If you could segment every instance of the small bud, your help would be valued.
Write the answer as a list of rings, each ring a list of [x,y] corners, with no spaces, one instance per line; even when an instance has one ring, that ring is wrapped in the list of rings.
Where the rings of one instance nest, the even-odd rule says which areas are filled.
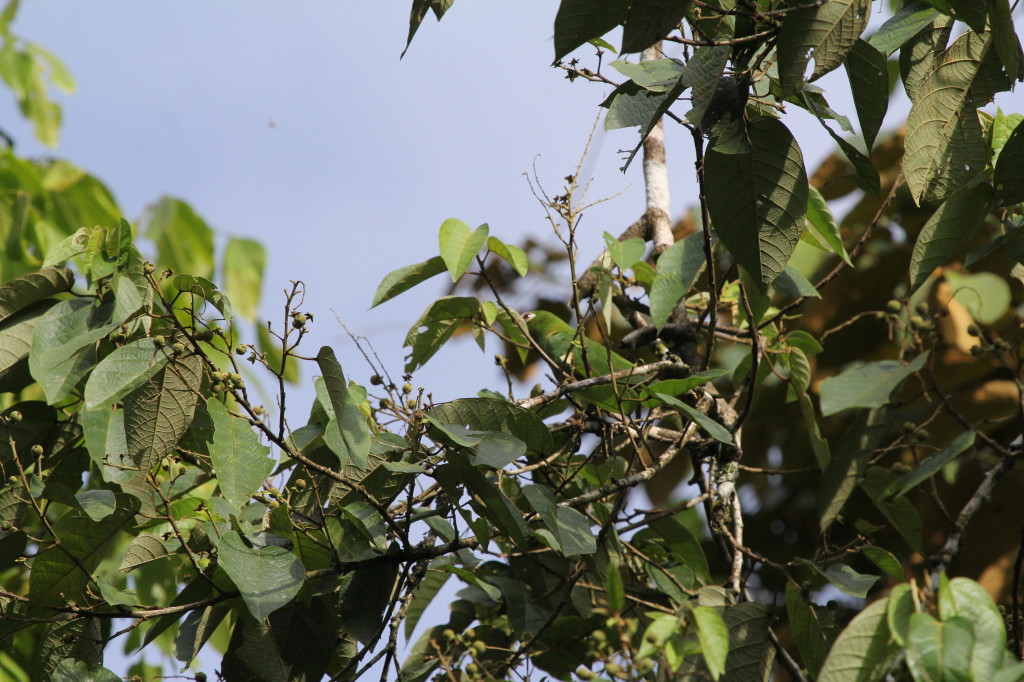
[[[497,353],[494,357],[494,361],[496,365],[503,368],[507,366],[507,359],[503,356]]]
[[[887,302],[886,307],[886,311],[891,314],[896,314],[900,313],[903,307],[902,303],[896,299],[892,299]]]
[[[247,350],[246,346],[242,345],[237,345],[234,351],[237,355],[245,355],[247,351]]]
[[[10,532],[13,528],[13,524],[9,520],[3,519],[5,520],[0,520],[0,531],[5,532]]]
[[[308,485],[306,479],[300,478],[295,481],[293,485],[294,489],[298,491],[302,491],[306,489]]]
[[[269,502],[269,506],[272,510],[273,509],[279,508],[281,503],[278,500],[274,499],[276,500],[272,500]]]
[[[370,377],[370,383],[375,386],[379,386],[383,384],[383,379],[379,374],[375,374]]]
[[[148,275],[155,272],[155,267],[152,263],[146,262],[143,266],[143,272]]]
[[[17,423],[22,421],[23,417],[22,413],[16,410],[9,413],[8,416],[9,421],[13,423]]]
[[[172,345],[172,352],[176,355],[180,355],[184,354],[186,349],[184,344],[180,342],[177,342]]]
[[[165,337],[161,335],[156,336],[152,337],[152,342],[154,346],[158,348],[164,346],[166,342]]]
[[[911,315],[910,322],[913,327],[918,330],[925,330],[930,328],[930,323],[925,319],[919,315]]]
[[[405,383],[402,387],[402,392],[407,395],[411,393],[413,390],[413,386],[409,383]]]
[[[242,378],[239,374],[235,373],[231,373],[227,376],[231,379],[230,380],[237,384],[241,384],[242,382]]]
[[[12,485],[16,485],[19,481],[18,477],[13,475],[10,475],[8,479],[8,484]]]
[[[297,329],[302,329],[306,324],[307,318],[304,314],[298,313],[293,316],[292,322],[292,326]]]
[[[487,646],[485,642],[481,640],[477,640],[472,643],[472,647],[478,656],[482,655],[487,651]]]
[[[930,310],[928,304],[925,302],[920,302],[915,306],[915,310],[918,314],[923,316],[928,315]]]
[[[415,409],[417,405],[417,401],[413,398],[409,398],[406,400],[406,404],[407,408],[411,409]]]
[[[970,348],[970,352],[972,356],[980,356],[983,352],[983,347],[979,345],[975,345]]]
[[[921,429],[914,433],[914,438],[916,442],[922,443],[926,441],[929,437],[928,431],[924,429]]]
[[[43,455],[44,449],[42,445],[36,444],[31,447],[31,452],[33,456],[38,458]]]
[[[968,326],[967,331],[969,335],[977,337],[981,335],[981,331],[977,325],[972,324]]]
[[[195,682],[207,682],[207,676],[205,672],[200,671],[195,673]]]

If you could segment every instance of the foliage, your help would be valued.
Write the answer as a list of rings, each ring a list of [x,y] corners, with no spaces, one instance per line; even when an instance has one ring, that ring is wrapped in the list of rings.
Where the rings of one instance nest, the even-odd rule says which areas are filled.
[[[229,680],[357,680],[376,666],[380,679],[640,679],[1015,680],[1022,676],[1019,528],[991,521],[1022,518],[1015,466],[1022,453],[1019,285],[1024,276],[1024,132],[1021,115],[979,110],[1024,74],[1007,0],[904,2],[868,36],[868,0],[671,2],[562,0],[554,21],[555,64],[570,78],[609,87],[607,127],[638,127],[644,166],[650,204],[591,267],[577,262],[576,227],[584,205],[578,167],[555,197],[534,185],[562,247],[519,246],[453,218],[439,226],[438,256],[391,272],[368,304],[379,305],[445,272],[453,286],[409,328],[405,372],[393,377],[381,366],[360,386],[327,346],[312,354],[301,347],[314,320],[296,283],[285,300],[285,326],[258,325],[255,345],[243,337],[258,312],[264,252],[251,240],[230,239],[219,266],[211,228],[184,201],[162,198],[131,225],[101,182],[67,162],[0,154],[3,250],[0,260],[0,470],[0,670],[11,679],[117,679],[103,665],[104,650],[120,637],[127,651],[156,646],[189,667],[207,644],[223,655],[217,673]],[[438,405],[412,373],[463,333],[499,342],[506,387]],[[684,126],[694,139],[701,205],[667,233],[657,188],[667,170],[658,151],[663,118]],[[805,109],[833,134],[841,151],[809,174],[785,107]],[[846,68],[862,134],[847,140],[830,127],[851,128],[812,81]],[[624,83],[566,56],[589,44],[601,54],[613,49],[603,36],[622,25],[622,50],[645,58],[613,62]],[[303,362],[314,375],[315,403],[307,419],[286,412],[286,382]],[[912,102],[905,133],[880,134],[897,71]],[[430,8],[440,20],[453,2],[414,0],[409,41]],[[540,364],[552,383],[518,398],[515,385]],[[264,408],[249,386],[261,377],[278,395]],[[453,576],[460,587],[444,615],[435,603]],[[562,277],[563,290],[530,286],[538,276]],[[843,196],[857,200],[841,220],[831,210]],[[640,487],[654,504],[641,509]]]

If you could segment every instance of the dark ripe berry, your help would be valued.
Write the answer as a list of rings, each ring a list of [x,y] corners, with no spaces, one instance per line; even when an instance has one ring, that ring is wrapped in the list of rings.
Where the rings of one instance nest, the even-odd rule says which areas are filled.
[[[375,374],[370,377],[370,383],[375,386],[379,386],[383,384],[383,378],[379,375]]]
[[[971,323],[967,329],[968,334],[976,337],[981,335],[981,331],[977,325]]]
[[[207,330],[203,330],[196,333],[195,336],[196,340],[201,341],[207,342],[213,339],[214,335],[213,331]]]

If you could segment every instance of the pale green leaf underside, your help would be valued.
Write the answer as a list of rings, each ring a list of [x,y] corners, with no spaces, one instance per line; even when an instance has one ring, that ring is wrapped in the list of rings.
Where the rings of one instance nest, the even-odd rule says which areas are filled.
[[[236,509],[241,508],[262,485],[264,481],[272,472],[274,463],[268,456],[271,448],[261,444],[249,423],[244,419],[232,416],[224,405],[215,399],[207,402],[207,409],[213,422],[214,430],[210,454],[221,490],[227,501]]]
[[[829,416],[847,409],[860,407],[873,408],[881,407],[887,402],[892,391],[905,379],[921,369],[928,357],[927,351],[917,356],[913,361],[905,365],[897,360],[886,360],[864,364],[847,370],[837,376],[831,377],[822,382],[820,390],[821,396],[821,409],[823,416]]]
[[[238,533],[233,532],[224,535],[217,546],[219,563],[238,588],[248,608],[256,620],[261,622],[272,613],[290,602],[304,582],[305,572],[301,561],[294,555],[281,547],[270,546],[259,549],[247,547]]]

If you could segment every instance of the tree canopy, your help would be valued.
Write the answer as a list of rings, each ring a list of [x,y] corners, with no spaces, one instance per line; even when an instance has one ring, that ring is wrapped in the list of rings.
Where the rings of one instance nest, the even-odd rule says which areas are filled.
[[[637,128],[636,146],[622,152],[622,167],[641,162],[647,202],[592,264],[578,260],[580,218],[593,204],[579,162],[554,188],[535,174],[530,185],[551,226],[551,243],[521,242],[451,217],[437,228],[437,254],[385,274],[369,306],[377,307],[428,281],[451,287],[408,326],[405,367],[384,367],[367,341],[354,337],[366,365],[342,367],[332,347],[309,348],[308,330],[328,317],[304,306],[302,281],[293,282],[276,322],[261,316],[264,246],[245,238],[220,239],[188,203],[167,197],[130,222],[100,180],[65,160],[0,154],[0,672],[9,680],[155,679],[171,655],[189,679],[262,680],[802,680],[865,682],[882,679],[1011,681],[1024,678],[1021,590],[1024,526],[1018,462],[1024,449],[1021,317],[1024,271],[1024,113],[983,108],[1024,78],[1024,61],[1008,0],[907,0],[875,6],[867,0],[562,0],[553,18],[553,64],[573,87],[602,88],[605,129]],[[42,141],[55,145],[61,116],[49,88],[75,89],[70,73],[55,56],[10,31],[19,3],[11,0],[0,15],[0,74]],[[477,394],[438,403],[414,376],[446,343],[467,335],[495,357],[495,381]],[[838,147],[817,169],[806,168],[794,108],[816,118]],[[691,136],[693,154],[668,172],[664,127],[677,125]],[[452,0],[413,0],[407,35],[412,42],[429,10],[441,21]],[[682,181],[699,186],[698,203],[681,218],[669,215],[670,190]],[[298,414],[286,398],[309,375],[316,398],[309,414]],[[114,650],[153,653],[127,671],[105,668]],[[848,75],[848,93],[828,92],[815,82],[836,69]],[[885,121],[900,86],[911,102],[906,121]]]

